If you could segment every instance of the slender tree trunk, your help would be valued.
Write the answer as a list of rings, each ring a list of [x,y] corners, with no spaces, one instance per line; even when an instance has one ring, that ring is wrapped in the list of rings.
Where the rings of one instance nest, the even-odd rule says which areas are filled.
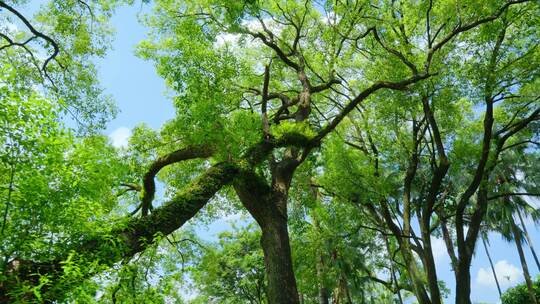
[[[517,212],[519,219],[525,235],[528,245],[533,256],[538,269],[540,272],[540,263],[537,255],[535,250],[531,239],[529,235],[523,219],[521,213],[521,212],[518,208]]]
[[[530,276],[527,263],[525,257],[522,246],[521,242],[521,238],[518,227],[510,215],[509,219],[511,226],[514,239],[519,255],[527,287],[531,304],[538,304],[536,299],[534,290],[532,282]]]
[[[467,233],[465,234],[464,229],[465,225],[464,218],[464,210],[457,211],[456,216],[456,236],[458,252],[458,264],[455,272],[456,282],[456,304],[470,304],[471,280],[470,268],[473,255],[480,232],[481,224],[487,211],[488,201],[486,184],[488,179],[484,178],[483,181],[478,190],[476,207],[471,215]]]
[[[319,304],[329,304],[329,290],[326,285],[325,274],[325,260],[323,252],[323,244],[318,243],[320,244],[316,244],[316,266],[315,264],[316,269],[317,281],[319,285],[318,288],[318,298]],[[324,242],[322,235],[318,217],[316,213],[312,212],[310,216],[313,220],[313,227],[320,242]],[[319,192],[316,187],[312,186],[311,189],[312,198],[315,203],[315,206],[319,206],[320,202],[319,197]],[[314,182],[312,179],[312,183]]]
[[[406,270],[411,282],[412,291],[416,297],[419,304],[432,304],[426,290],[425,282],[422,278],[422,275],[417,266],[417,261],[413,253],[412,245],[408,236],[412,235],[410,230],[405,226],[410,226],[409,224],[405,225],[403,231],[397,226],[395,224],[389,209],[385,207],[384,203],[381,204],[382,214],[384,221],[388,226],[399,243],[401,247],[400,253],[403,258],[406,265]],[[378,217],[377,213],[372,206],[369,210],[374,217]],[[406,218],[405,214],[403,217]]]
[[[352,301],[346,277],[343,272],[342,270],[341,272],[339,280],[338,278],[337,286],[335,290],[334,301],[333,299],[333,304],[352,304]]]
[[[398,300],[400,304],[404,304],[403,299],[401,294],[401,290],[399,287],[397,278],[394,267],[391,267],[391,270],[392,280],[396,289],[395,293],[397,296]]]
[[[319,300],[319,304],[329,304],[329,294],[328,289],[325,283],[324,270],[324,261],[322,253],[320,249],[319,249],[317,253],[317,260],[316,271],[319,284],[319,290],[318,294]]]
[[[383,234],[382,236],[385,242],[386,247],[388,254],[388,258],[390,265],[390,269],[391,277],[395,290],[395,294],[397,295],[399,303],[403,304],[403,300],[401,295],[401,291],[396,274],[395,265],[394,261],[392,258],[390,243],[387,236]]]
[[[440,304],[442,303],[440,291],[436,272],[436,268],[434,260],[431,249],[431,242],[424,242],[425,246],[425,252],[426,250],[425,258],[426,262],[425,263],[429,289],[430,291],[430,295],[431,303],[436,304]]]
[[[406,247],[402,247],[403,250],[402,255],[407,265],[407,269],[408,273],[411,277],[411,281],[414,293],[417,299],[420,304],[431,304],[431,301],[429,297],[425,288],[425,281],[421,280],[421,275],[416,264],[417,262],[412,253],[412,251],[407,250]]]
[[[470,293],[471,295],[471,276],[468,271],[468,268],[467,271],[462,271],[458,276],[458,280],[456,283],[456,304],[471,304]]]
[[[431,303],[436,304],[440,304],[442,303],[440,291],[436,272],[436,268],[431,245],[431,236],[429,226],[429,221],[422,223],[421,228],[421,232],[424,246],[423,251],[423,262],[428,282],[427,282],[430,293],[430,297]]]
[[[487,256],[489,261],[493,276],[498,290],[499,296],[500,298],[502,295],[502,294],[498,278],[490,255],[489,252],[485,237],[483,235],[482,237],[483,245]]]
[[[3,218],[0,234],[0,236],[3,236],[7,221],[8,216],[9,208],[11,204],[11,199],[14,188],[15,167],[15,165],[11,163],[10,173],[10,177],[9,182],[8,191]]]

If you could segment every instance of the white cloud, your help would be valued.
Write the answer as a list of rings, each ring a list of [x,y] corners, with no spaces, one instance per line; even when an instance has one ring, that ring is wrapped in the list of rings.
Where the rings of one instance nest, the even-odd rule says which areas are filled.
[[[495,265],[495,271],[500,284],[502,288],[508,287],[514,285],[522,279],[522,274],[519,268],[505,260],[500,260]],[[492,273],[491,268],[487,268],[480,268],[477,274],[476,278],[476,282],[481,285],[496,288],[495,280]]]
[[[119,148],[127,147],[128,143],[128,140],[131,135],[131,131],[129,128],[125,127],[119,127],[110,134],[109,133],[109,138],[110,138],[114,147]]]

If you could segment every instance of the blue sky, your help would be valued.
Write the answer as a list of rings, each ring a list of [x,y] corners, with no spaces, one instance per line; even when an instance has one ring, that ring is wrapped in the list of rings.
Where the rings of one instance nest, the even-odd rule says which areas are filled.
[[[109,123],[105,132],[117,146],[124,144],[129,136],[129,130],[138,124],[143,122],[156,129],[175,114],[171,101],[166,96],[166,88],[162,79],[157,76],[152,63],[143,61],[134,55],[134,47],[144,37],[147,30],[138,23],[137,14],[150,11],[147,6],[134,5],[120,8],[114,17],[113,22],[117,32],[112,51],[105,58],[99,62],[100,70],[99,75],[101,83],[116,101],[120,110],[118,117]],[[508,243],[496,235],[490,235],[491,253],[504,289],[510,286],[522,281],[521,269],[517,252],[513,243]],[[472,298],[476,303],[498,303],[498,294],[492,278],[488,261],[480,242],[477,247],[476,255],[471,268]],[[441,240],[434,240],[434,249],[439,278],[447,283],[448,288],[453,289],[455,283],[453,274],[450,269],[450,260]],[[198,229],[202,237],[208,239],[213,239],[216,234],[229,227],[228,220],[220,220],[206,227],[202,227]],[[527,247],[525,248],[530,269],[535,276],[539,273]],[[528,226],[535,244],[540,246],[540,238],[536,228],[530,223]],[[453,294],[447,299],[447,303],[453,303]]]

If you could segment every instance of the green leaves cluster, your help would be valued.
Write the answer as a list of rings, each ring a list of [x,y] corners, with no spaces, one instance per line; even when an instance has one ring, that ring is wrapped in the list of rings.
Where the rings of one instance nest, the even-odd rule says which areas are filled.
[[[526,303],[530,302],[529,294],[525,283],[522,283],[505,291],[501,298],[502,304],[517,304]],[[535,295],[537,300],[540,300],[540,283],[538,277],[534,282],[534,289]]]

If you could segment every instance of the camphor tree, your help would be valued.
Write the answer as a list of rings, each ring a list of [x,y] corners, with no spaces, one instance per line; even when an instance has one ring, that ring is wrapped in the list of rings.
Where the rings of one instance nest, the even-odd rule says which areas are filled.
[[[63,196],[47,196],[39,203],[50,207],[98,205],[99,212],[76,213],[82,228],[75,229],[66,218],[63,226],[56,226],[52,216],[37,218],[23,208],[16,209],[24,218],[18,222],[12,211],[5,217],[14,240],[11,251],[4,251],[0,296],[3,301],[51,301],[64,299],[78,282],[144,253],[192,219],[213,198],[238,198],[260,227],[269,303],[300,303],[293,265],[288,225],[289,195],[296,171],[310,157],[316,157],[323,146],[323,186],[336,195],[360,206],[390,238],[388,247],[399,248],[392,259],[407,269],[399,269],[420,303],[442,303],[431,247],[431,236],[440,231],[447,242],[457,280],[457,303],[470,303],[470,264],[490,193],[497,192],[493,176],[499,155],[511,146],[515,135],[527,131],[533,139],[538,118],[538,4],[527,0],[454,1],[206,1],[153,1],[154,11],[144,20],[152,29],[149,39],[139,44],[138,55],[155,62],[157,70],[175,93],[173,102],[178,114],[157,132],[143,127],[137,128],[125,160],[116,161],[118,156],[103,142],[88,146],[99,151],[75,157],[90,157],[92,166],[76,170],[77,176],[106,175],[107,179],[95,177],[75,185],[51,186],[52,180],[40,185]],[[53,57],[34,68],[44,75],[31,80],[16,72],[6,89],[13,95],[20,80],[41,83],[46,89],[32,92],[58,102],[64,109],[80,109],[86,121],[97,122],[107,103],[92,101],[99,93],[87,58],[102,54],[107,19],[114,7],[109,1],[65,1],[53,1],[37,19],[27,24],[30,34],[21,34],[23,43],[5,33],[2,51],[15,57],[2,57],[4,75],[15,62],[29,72],[34,56],[28,45],[43,37],[44,47],[53,46]],[[35,242],[49,244],[38,252],[15,228],[30,217],[43,225],[32,236]],[[23,193],[16,180],[10,179],[4,208],[11,209],[11,199],[19,198],[20,207],[32,195]],[[166,203],[153,207],[158,173],[169,194]],[[14,8],[19,2],[0,2],[0,8],[24,22],[26,18]],[[420,223],[421,236],[416,236],[411,222],[415,217]],[[131,215],[119,208],[126,202],[135,206]],[[4,161],[2,170],[16,172],[12,162]],[[38,26],[49,31],[49,39],[35,33]],[[70,155],[58,154],[56,165]],[[343,170],[343,164],[359,170],[352,172]],[[87,139],[75,138],[82,147]]]

